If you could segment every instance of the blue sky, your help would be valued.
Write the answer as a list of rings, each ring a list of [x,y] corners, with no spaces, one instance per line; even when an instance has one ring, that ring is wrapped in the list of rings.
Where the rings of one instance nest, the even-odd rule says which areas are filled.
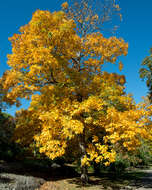
[[[147,91],[148,91],[144,81],[143,83],[140,78],[138,73],[141,66],[141,63],[145,56],[149,55],[149,50],[152,45],[151,34],[152,36],[152,10],[151,12],[152,4],[151,0],[142,1],[144,0],[119,0],[119,4],[121,8],[121,12],[123,16],[123,21],[119,24],[119,28],[116,34],[117,37],[122,37],[129,44],[128,55],[120,60],[123,60],[124,67],[123,71],[120,73],[125,75],[127,81],[126,85],[126,89],[127,93],[132,93],[134,98],[137,103],[141,101],[141,97],[146,95]],[[16,0],[6,0],[0,2],[0,21],[1,25],[0,34],[0,77],[4,71],[8,69],[7,64],[7,54],[11,53],[11,45],[7,38],[10,37],[15,33],[17,33],[19,28],[29,22],[32,16],[32,13],[38,9],[45,10],[55,11],[60,9],[60,5],[65,1],[63,0],[29,0],[24,1]],[[113,72],[118,72],[118,67],[114,65],[110,66],[108,63],[104,68]],[[13,106],[7,110],[7,112],[14,115],[16,108]],[[23,107],[27,107],[28,104],[24,102]]]

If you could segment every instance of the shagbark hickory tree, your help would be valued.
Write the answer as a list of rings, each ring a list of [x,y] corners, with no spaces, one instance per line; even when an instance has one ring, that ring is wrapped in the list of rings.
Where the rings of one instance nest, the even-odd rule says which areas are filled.
[[[135,147],[140,144],[138,136],[141,134],[147,135],[145,127],[141,128],[137,123],[139,120],[144,123],[142,116],[144,110],[137,108],[133,102],[132,98],[124,94],[124,88],[125,78],[116,74],[111,74],[102,71],[102,65],[108,62],[115,64],[119,56],[127,54],[128,45],[123,39],[119,39],[115,37],[106,38],[99,32],[89,32],[82,35],[78,35],[76,22],[69,15],[69,11],[63,11],[53,12],[37,10],[28,24],[20,28],[20,33],[10,38],[12,45],[12,54],[8,55],[8,65],[12,68],[5,72],[3,86],[8,92],[7,97],[10,102],[17,102],[19,98],[24,98],[31,99],[31,103],[28,110],[22,110],[18,113],[15,137],[17,142],[24,144],[29,144],[34,141],[40,152],[52,159],[66,155],[70,152],[70,155],[81,161],[81,178],[85,183],[88,179],[87,174],[87,166],[92,162],[103,162],[106,166],[115,161],[116,153],[115,146],[122,145],[125,150],[135,150]],[[86,19],[91,19],[89,25],[93,24],[98,17],[96,15]],[[64,3],[62,8],[67,9],[69,4]],[[123,65],[120,63],[120,70]]]

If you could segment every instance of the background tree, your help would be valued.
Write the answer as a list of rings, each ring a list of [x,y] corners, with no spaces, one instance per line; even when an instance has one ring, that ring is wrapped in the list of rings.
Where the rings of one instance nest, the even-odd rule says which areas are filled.
[[[0,83],[0,113],[1,111],[3,106],[2,105],[3,100],[2,99],[2,94],[3,96],[2,91],[2,85]]]
[[[7,92],[3,87],[3,78],[0,78],[0,159],[8,160],[16,158],[15,157],[15,153],[16,155],[17,148],[14,142],[12,142],[11,138],[13,137],[15,126],[15,122],[14,118],[10,115],[3,112],[4,111],[10,106],[10,104],[6,96],[7,96]]]
[[[8,114],[0,112],[0,159],[7,160],[15,159],[17,152],[17,147],[15,143],[11,140],[13,136],[15,127],[15,122],[13,117]]]
[[[4,109],[6,108],[6,102],[4,102],[5,92],[3,88],[2,81],[1,77],[0,79],[0,112]]]
[[[149,91],[148,96],[151,103],[152,101],[152,49],[150,49],[150,55],[145,57],[145,58],[142,63],[142,67],[139,72],[140,73],[140,77],[144,80],[146,80],[146,83]]]

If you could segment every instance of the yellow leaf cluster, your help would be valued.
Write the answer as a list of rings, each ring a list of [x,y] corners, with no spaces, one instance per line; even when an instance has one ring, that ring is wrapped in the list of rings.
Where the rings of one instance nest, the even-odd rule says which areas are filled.
[[[65,2],[62,4],[62,8],[67,9],[68,8],[68,4],[69,3]]]

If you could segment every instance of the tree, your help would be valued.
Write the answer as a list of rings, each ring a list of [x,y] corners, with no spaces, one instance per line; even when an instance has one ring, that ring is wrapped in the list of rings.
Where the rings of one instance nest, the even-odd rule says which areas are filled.
[[[110,33],[114,32],[117,28],[118,27],[112,23],[113,19],[119,18],[121,21],[122,16],[120,12],[120,8],[118,4],[117,5],[115,0],[70,0],[68,1],[71,6],[69,6],[67,2],[63,3],[63,7],[62,5],[63,10],[70,19],[73,19],[76,24],[76,30],[79,35],[84,36],[90,33],[97,31],[105,31]]]
[[[151,103],[152,101],[152,49],[150,49],[150,55],[145,57],[145,58],[142,63],[142,67],[139,72],[140,73],[140,77],[144,80],[146,80],[146,83],[149,90],[149,94],[148,96]]]
[[[102,71],[102,65],[108,62],[115,64],[119,56],[127,54],[128,45],[123,39],[119,39],[115,37],[106,38],[98,31],[82,33],[78,35],[77,30],[77,23],[68,15],[72,14],[67,9],[69,4],[65,3],[61,6],[67,10],[52,13],[48,11],[43,11],[37,10],[28,24],[20,28],[20,34],[15,34],[10,40],[12,44],[12,54],[8,55],[8,65],[12,68],[5,73],[3,86],[7,92],[7,98],[12,102],[18,102],[19,98],[24,98],[31,99],[31,103],[28,110],[21,110],[18,114],[19,118],[16,125],[16,133],[15,137],[18,142],[28,144],[35,142],[41,153],[43,153],[47,156],[52,159],[68,154],[69,150],[72,150],[71,155],[81,162],[81,178],[83,182],[88,182],[87,167],[91,162],[102,162],[108,165],[115,160],[117,146],[122,146],[124,150],[134,151],[136,147],[140,144],[140,136],[148,137],[147,124],[141,128],[142,124],[149,122],[148,117],[148,113],[143,117],[144,109],[140,109],[136,106],[131,97],[125,94],[124,89],[125,78],[114,73],[110,74]],[[88,26],[93,25],[98,18],[97,15],[93,15],[89,18]],[[120,70],[123,63],[119,62]]]
[[[1,113],[2,105],[2,101],[3,103],[2,98],[2,85],[0,83],[0,111]]]
[[[14,102],[16,102],[16,105],[20,106],[18,105],[20,105],[19,102],[20,101],[13,101],[13,99],[10,99],[7,97],[8,89],[5,89],[3,85],[4,84],[5,76],[5,72],[4,72],[2,77],[0,79],[0,113],[4,110],[10,106],[14,104]]]
[[[15,158],[16,155],[14,155],[15,151],[15,144],[16,143],[12,142],[11,138],[12,138],[15,127],[15,122],[13,117],[5,113],[0,112],[0,159],[5,159],[3,160],[8,159]]]
[[[0,114],[2,110],[2,109],[6,108],[6,103],[4,103],[4,99],[5,93],[3,92],[5,92],[2,85],[2,81],[0,78]]]

